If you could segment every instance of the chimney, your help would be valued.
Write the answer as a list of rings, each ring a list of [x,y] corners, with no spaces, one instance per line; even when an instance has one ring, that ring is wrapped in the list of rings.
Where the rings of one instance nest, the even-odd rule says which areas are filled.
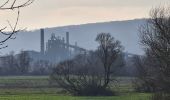
[[[66,32],[66,39],[67,49],[69,49],[69,32]]]
[[[44,29],[40,29],[41,33],[40,36],[41,34],[41,44],[40,42],[41,48],[40,46],[41,50],[41,53],[43,56],[45,51],[44,50],[45,46],[44,48]]]

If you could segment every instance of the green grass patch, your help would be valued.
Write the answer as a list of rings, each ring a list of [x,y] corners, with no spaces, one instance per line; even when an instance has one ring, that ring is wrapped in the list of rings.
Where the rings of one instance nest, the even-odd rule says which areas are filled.
[[[0,96],[0,100],[149,100],[150,95],[149,94],[139,93],[141,94],[134,93],[136,94],[130,94],[119,96],[102,97],[82,97],[66,96],[50,95],[44,94],[46,95],[40,94],[42,95],[6,95]]]
[[[132,79],[134,78],[126,77],[117,77],[118,83],[114,84],[111,88],[119,94],[118,96],[100,97],[101,96],[93,97],[77,97],[71,96],[60,88],[55,87],[51,87],[51,85],[49,81],[49,77],[47,76],[7,76],[3,77],[0,77],[0,100],[149,100],[150,94],[140,93],[134,93],[134,90],[132,84]]]

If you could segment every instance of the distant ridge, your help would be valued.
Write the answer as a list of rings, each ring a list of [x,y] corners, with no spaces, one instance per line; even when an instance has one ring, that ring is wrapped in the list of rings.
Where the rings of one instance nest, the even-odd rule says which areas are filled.
[[[139,34],[138,30],[139,26],[144,24],[147,19],[134,19],[134,20],[114,21],[107,22],[91,23],[79,25],[72,25],[59,27],[45,28],[45,41],[47,41],[51,34],[52,33],[54,33],[59,36],[65,37],[65,32],[70,32],[70,43],[73,44],[77,41],[78,45],[89,50],[95,50],[98,44],[95,41],[95,39],[97,34],[103,32],[112,33],[110,34],[116,38],[116,39],[121,41],[123,46],[125,47],[125,50],[123,51],[128,52],[134,54],[142,54],[143,52],[140,45],[139,44],[139,39],[138,34]],[[40,32],[38,28],[37,30],[33,30],[29,31],[21,32],[17,34],[17,38],[15,40],[11,40],[7,42],[7,43],[9,47],[1,50],[1,55],[3,55],[11,51],[18,52],[23,49],[24,50],[29,50],[40,51]]]

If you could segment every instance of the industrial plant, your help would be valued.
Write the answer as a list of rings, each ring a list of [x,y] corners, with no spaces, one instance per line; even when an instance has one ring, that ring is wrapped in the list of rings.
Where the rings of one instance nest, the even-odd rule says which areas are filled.
[[[86,51],[85,49],[78,46],[77,47],[77,42],[75,42],[75,45],[71,45],[69,42],[69,32],[66,32],[66,38],[62,37],[62,38],[59,36],[55,36],[54,32],[53,34],[52,32],[51,37],[46,43],[45,41],[45,37],[44,33],[45,35],[45,31],[44,29],[40,29],[40,49],[41,47],[39,54],[35,54],[38,55],[38,59],[45,60],[47,60],[51,62],[56,62],[54,63],[66,60],[72,58],[77,55],[79,54],[83,54],[87,52]],[[32,56],[35,56],[33,53]]]

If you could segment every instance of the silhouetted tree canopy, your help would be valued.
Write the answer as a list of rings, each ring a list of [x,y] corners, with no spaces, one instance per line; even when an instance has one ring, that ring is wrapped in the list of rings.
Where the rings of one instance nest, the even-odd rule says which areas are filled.
[[[153,75],[148,76],[150,77],[150,80],[152,80],[156,88],[164,92],[170,92],[170,9],[165,7],[157,7],[159,8],[152,9],[150,12],[150,18],[145,25],[142,26],[140,31],[141,35],[141,43],[143,46],[144,47],[147,60],[145,62],[145,66],[147,66],[147,70],[152,70],[148,72]]]

